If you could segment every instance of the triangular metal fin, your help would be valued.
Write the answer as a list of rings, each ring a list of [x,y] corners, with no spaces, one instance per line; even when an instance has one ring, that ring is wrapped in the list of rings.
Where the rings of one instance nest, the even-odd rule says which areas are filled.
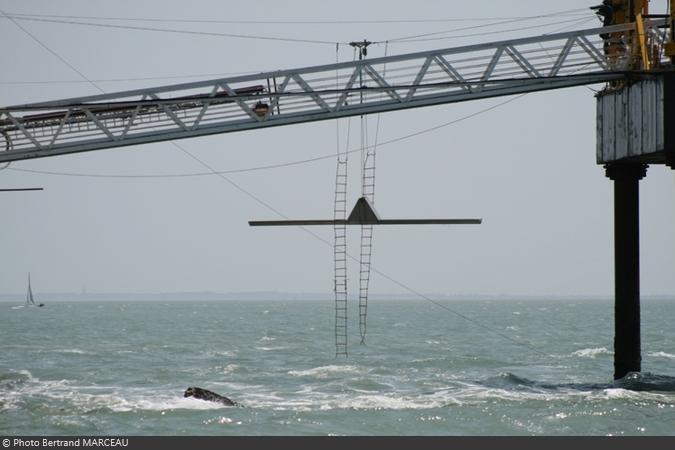
[[[377,224],[380,220],[379,216],[367,198],[361,196],[357,201],[347,220],[347,224]]]

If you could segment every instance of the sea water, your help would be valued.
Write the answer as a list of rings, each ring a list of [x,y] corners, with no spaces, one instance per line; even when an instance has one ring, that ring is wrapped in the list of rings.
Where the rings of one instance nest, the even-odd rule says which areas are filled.
[[[643,373],[613,383],[613,306],[610,300],[585,299],[553,300],[476,299],[444,302],[371,300],[369,307],[367,346],[359,345],[358,323],[351,319],[349,358],[335,358],[333,304],[329,301],[200,301],[187,298],[183,301],[51,302],[44,308],[14,308],[12,303],[0,303],[0,435],[671,435],[675,434],[675,377],[675,301],[644,300],[642,327]],[[182,396],[187,386],[199,386],[236,400],[244,407],[230,407]]]

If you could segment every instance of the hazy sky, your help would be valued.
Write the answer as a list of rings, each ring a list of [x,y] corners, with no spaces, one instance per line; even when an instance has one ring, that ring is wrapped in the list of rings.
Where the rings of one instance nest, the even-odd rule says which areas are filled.
[[[613,293],[613,230],[612,185],[595,161],[595,99],[590,89],[578,88],[531,94],[469,120],[378,149],[376,208],[383,218],[484,218],[483,226],[383,227],[375,229],[374,267],[419,292],[448,294],[609,295]],[[37,292],[87,291],[92,292],[256,291],[332,292],[332,248],[297,228],[249,228],[249,219],[276,219],[276,214],[217,176],[170,179],[110,179],[40,175],[0,170],[0,187],[43,186],[44,192],[0,194],[0,293],[23,292],[29,270]],[[583,0],[561,2],[484,0],[476,2],[308,1],[57,1],[0,0],[0,9],[12,13],[169,19],[201,19],[283,21],[492,18],[484,22],[469,21],[371,24],[248,24],[105,21],[101,23],[346,42],[366,38],[380,41],[565,10],[581,13],[595,3]],[[24,21],[20,24],[107,92],[250,72],[335,62],[335,46],[129,30]],[[181,145],[220,171],[319,157],[336,151],[336,124],[329,121],[180,141]],[[96,89],[5,18],[0,18],[0,37],[4,50],[0,83],[0,104],[8,105],[98,93]],[[675,175],[665,166],[651,166],[641,185],[641,250],[642,294],[675,294]],[[229,175],[229,179],[244,190],[292,218],[331,218],[335,162],[330,159],[287,168]],[[203,172],[203,168],[169,143],[160,143],[14,163],[13,168],[81,173],[140,174]],[[456,32],[481,35],[387,46],[389,55],[598,25],[589,10],[586,16],[549,17],[536,22],[517,22]],[[383,142],[472,114],[506,100],[502,98],[383,114],[378,138]],[[406,293],[389,280],[373,274],[372,292]],[[359,196],[357,157],[352,158],[351,199]],[[350,252],[358,255],[358,228],[352,228]],[[543,24],[550,25],[503,34],[495,31]],[[369,57],[384,55],[385,45],[372,46]],[[349,61],[352,49],[342,46],[337,58]],[[352,292],[357,286],[357,264],[351,263]],[[326,239],[332,240],[331,228],[315,230]],[[653,2],[656,13],[664,2]],[[187,75],[195,78],[160,79]]]

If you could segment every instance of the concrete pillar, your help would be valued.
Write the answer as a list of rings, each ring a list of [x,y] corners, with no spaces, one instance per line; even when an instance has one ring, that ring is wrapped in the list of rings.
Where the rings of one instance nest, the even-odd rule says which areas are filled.
[[[639,223],[639,181],[646,175],[647,164],[609,164],[605,166],[607,176],[614,181],[614,205],[615,265],[615,326],[614,355],[614,379],[620,379],[630,372],[639,372],[641,367],[640,322]]]

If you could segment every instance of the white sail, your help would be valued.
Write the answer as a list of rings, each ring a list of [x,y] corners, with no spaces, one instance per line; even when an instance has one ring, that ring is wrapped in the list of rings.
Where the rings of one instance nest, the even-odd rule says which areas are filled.
[[[29,306],[34,306],[35,304],[31,287],[30,274],[29,272],[28,277],[28,288],[27,292],[26,305]]]
[[[28,286],[26,300],[26,306],[33,306],[42,307],[45,305],[42,303],[37,304],[34,299],[32,291],[30,277],[30,272],[28,275]]]

